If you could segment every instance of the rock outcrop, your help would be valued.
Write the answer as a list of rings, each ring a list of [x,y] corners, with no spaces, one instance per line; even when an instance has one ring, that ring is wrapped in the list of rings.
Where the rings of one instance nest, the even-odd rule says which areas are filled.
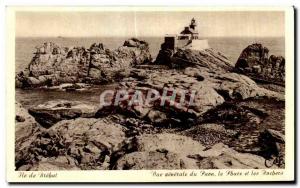
[[[264,156],[265,158],[269,159],[273,157],[285,156],[285,148],[284,146],[285,142],[285,138],[283,134],[278,131],[271,129],[265,129],[264,131],[260,132],[259,139],[259,145],[261,148],[260,155]]]
[[[33,164],[29,164],[21,166],[18,170],[23,171],[50,171],[69,170],[81,170],[75,164],[75,160],[70,157],[63,156],[60,156],[56,157],[42,158],[41,161],[37,162]]]
[[[140,41],[137,39],[131,39],[124,42],[124,45],[115,50],[111,50],[104,47],[103,43],[93,44],[87,49],[83,47],[76,47],[70,48],[66,47],[62,47],[50,42],[46,42],[41,46],[37,48],[35,55],[26,69],[18,73],[16,77],[16,87],[25,88],[29,87],[50,86],[58,85],[64,83],[96,83],[94,84],[111,82],[117,79],[121,79],[126,73],[126,70],[132,66],[145,63],[151,60],[148,44],[144,41]]]
[[[199,160],[198,165],[200,169],[264,169],[266,168],[265,163],[265,159],[262,157],[255,155],[247,153],[240,153],[236,151],[221,143],[220,143],[213,146],[209,149],[197,155],[191,156],[189,157],[195,158]],[[275,165],[274,168],[276,168]]]
[[[174,68],[199,67],[203,67],[208,68],[211,70],[228,70],[228,71],[233,69],[233,67],[232,63],[228,60],[226,56],[219,52],[213,49],[212,48],[199,51],[195,50],[185,49],[179,49],[174,53],[172,50],[168,49],[164,49],[162,45],[162,49],[160,50],[158,55],[154,63],[157,64],[166,65],[170,67]]]
[[[37,134],[41,131],[42,127],[40,127],[38,123],[35,120],[28,112],[20,103],[16,103],[15,106],[16,111],[15,132],[15,156],[16,166],[17,168],[23,164],[24,162],[23,157],[27,152],[30,145],[36,138]]]
[[[22,107],[23,106],[19,103],[16,103],[15,106],[16,112],[15,123],[15,130],[16,142],[19,142],[31,136],[39,127],[38,123],[35,121],[34,117],[30,115],[26,109]]]
[[[124,141],[126,128],[123,127],[106,119],[82,118],[78,118],[74,120],[64,120],[57,123],[49,129],[40,132],[27,148],[23,149],[23,156],[18,160],[23,162],[18,168],[23,169],[30,169],[37,170],[42,169],[49,170],[53,170],[51,166],[55,166],[55,169],[63,169],[67,168],[88,170],[89,169],[108,169],[109,167],[110,155],[121,147]]]
[[[243,169],[247,168],[254,169],[261,169],[266,168],[264,158],[259,156],[247,153],[240,153],[221,143],[216,143],[210,147],[206,147],[189,137],[180,135],[167,133],[151,134],[143,134],[127,139],[125,133],[127,128],[116,123],[107,118],[96,119],[92,118],[79,118],[75,120],[64,120],[56,124],[49,129],[40,132],[27,148],[23,148],[22,155],[19,160],[17,170],[89,170],[93,169],[104,170],[112,169],[125,170],[136,169],[134,170],[167,169]],[[277,169],[277,166],[272,167]]]
[[[142,102],[131,106],[130,100],[122,101],[116,104],[115,100],[116,94],[111,98],[111,106],[106,106],[100,109],[97,113],[98,117],[109,114],[119,113],[134,117],[143,119],[152,123],[160,125],[171,125],[169,126],[182,125],[188,127],[197,123],[198,119],[211,109],[213,109],[222,104],[227,100],[242,100],[252,98],[272,98],[276,100],[284,100],[284,95],[260,87],[252,80],[245,76],[236,73],[212,72],[206,68],[201,69],[189,67],[181,71],[172,69],[164,70],[149,70],[135,69],[131,71],[129,78],[123,80],[119,85],[117,90],[123,90],[128,91],[129,99],[134,97],[138,90],[144,97],[140,99]],[[147,103],[145,95],[153,90],[159,92],[159,97],[150,103]],[[177,93],[173,100],[168,99],[173,95],[169,94],[167,97],[162,94],[167,91]],[[193,104],[190,105],[190,98],[193,98]],[[161,101],[166,101],[165,105],[161,105]],[[182,103],[182,98],[184,99]]]
[[[136,170],[145,169],[216,169],[262,169],[266,168],[264,158],[254,155],[246,153],[240,153],[221,143],[216,144],[209,148],[207,148],[185,136],[180,136],[172,134],[161,134],[157,135],[142,135],[134,140],[135,149],[136,150],[119,158],[115,164],[114,169],[123,170],[128,170],[132,169]]]
[[[281,56],[276,56],[274,55],[268,56],[269,50],[261,44],[252,44],[243,50],[236,63],[235,67],[236,71],[244,74],[254,79],[261,81],[265,81],[273,83],[277,83],[283,85],[285,84],[285,58]]]
[[[40,123],[43,127],[48,128],[52,126],[54,124],[62,120],[69,119],[74,119],[80,117],[94,117],[96,112],[97,112],[98,107],[95,105],[89,104],[85,104],[81,102],[76,101],[56,100],[54,101],[49,101],[44,104],[40,104],[37,106],[29,109],[29,113],[34,117],[36,121]]]

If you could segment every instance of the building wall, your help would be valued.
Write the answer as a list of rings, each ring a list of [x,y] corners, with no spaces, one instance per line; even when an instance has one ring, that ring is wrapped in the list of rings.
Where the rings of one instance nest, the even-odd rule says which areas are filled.
[[[176,47],[178,48],[182,48],[196,50],[202,50],[210,48],[207,40],[192,40],[191,44],[190,41],[191,40],[177,40],[176,43]]]
[[[208,42],[208,40],[193,40],[191,44],[190,49],[195,50],[204,50],[210,48]]]
[[[164,48],[168,49],[175,50],[175,47],[178,48],[190,49],[195,50],[202,50],[210,48],[208,42],[208,40],[193,40],[191,41],[190,39],[178,40],[177,40],[176,36],[167,36],[166,38],[165,36]]]

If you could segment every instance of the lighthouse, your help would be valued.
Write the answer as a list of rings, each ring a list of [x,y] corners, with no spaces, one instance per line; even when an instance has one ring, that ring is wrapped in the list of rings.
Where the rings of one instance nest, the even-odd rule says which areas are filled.
[[[180,35],[181,36],[177,38],[180,40],[180,39],[184,39],[186,38],[191,40],[198,39],[199,34],[196,28],[197,27],[196,20],[193,18],[191,21],[190,25],[186,27],[185,26],[183,31],[181,31]]]
[[[166,35],[165,38],[165,43],[168,48],[175,51],[179,48],[182,49],[200,50],[204,50],[209,48],[208,41],[207,39],[200,39],[198,30],[197,29],[197,23],[195,19],[196,18],[192,18],[190,22],[189,26],[184,27],[184,28],[180,33],[179,35]]]
[[[195,30],[196,26],[197,26],[196,21],[194,18],[192,18],[190,26],[191,29]]]

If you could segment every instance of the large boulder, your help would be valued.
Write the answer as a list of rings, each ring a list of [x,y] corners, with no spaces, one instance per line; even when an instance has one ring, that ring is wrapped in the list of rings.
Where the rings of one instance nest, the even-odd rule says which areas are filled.
[[[221,85],[216,90],[221,91],[227,95],[231,98],[243,99],[252,98],[257,98],[266,96],[266,97],[279,99],[280,100],[284,100],[284,96],[283,95],[276,92],[271,91],[264,88],[260,87],[252,80],[250,78],[243,75],[238,74],[234,73],[228,73],[226,74],[221,75],[216,79],[224,80]]]
[[[166,133],[162,133],[160,134],[146,134],[133,138],[128,151],[132,151],[134,152],[126,154],[118,159],[113,169],[142,169],[146,170],[153,169],[193,169],[197,168],[196,160],[186,157],[189,155],[193,155],[197,154],[205,149],[200,143],[191,139],[191,138],[179,135]]]
[[[285,84],[285,58],[281,56],[277,56],[273,55],[269,56],[269,50],[261,44],[254,43],[250,45],[243,50],[236,63],[235,67],[236,71],[240,72],[253,78],[259,81],[267,81],[273,83],[277,83],[283,85]]]
[[[88,170],[91,169],[109,169],[110,155],[115,151],[120,150],[125,139],[125,134],[126,128],[107,119],[82,118],[78,118],[74,120],[64,120],[59,122],[50,128],[43,131],[30,143],[30,147],[26,151],[20,160],[23,165],[19,168],[24,169],[28,168],[35,170],[42,169],[51,170],[76,169]]]
[[[20,103],[16,102],[15,105],[15,110],[16,114],[15,119],[15,130],[16,142],[18,142],[27,138],[33,134],[39,127],[39,124],[35,121],[34,117],[29,114],[28,112]]]
[[[174,134],[162,133],[164,134],[142,135],[132,140],[131,146],[129,151],[118,159],[114,165],[114,169],[124,170],[135,169],[135,170],[140,169],[146,170],[153,169],[262,169],[267,168],[265,165],[265,159],[262,157],[247,153],[240,153],[221,143],[218,143],[210,147],[204,148],[199,142],[195,141],[188,137]],[[277,166],[273,167],[277,169]]]
[[[35,140],[37,135],[41,130],[42,128],[28,112],[20,103],[16,103],[15,106],[15,110],[16,114],[15,119],[15,154],[16,168],[17,168],[22,165],[24,161],[22,160],[23,156],[27,153],[27,149],[29,148],[31,143]]]
[[[164,49],[163,44],[162,47],[155,61],[156,64],[168,65],[170,67],[175,68],[198,67],[204,67],[208,68],[212,70],[224,70],[229,71],[233,69],[233,64],[228,60],[226,56],[219,52],[211,48],[199,51],[198,50],[184,49],[179,49],[175,52],[169,49]]]
[[[54,101],[49,101],[43,104],[40,104],[36,106],[29,109],[29,113],[34,117],[36,121],[40,123],[43,127],[48,128],[59,121],[67,119],[74,119],[80,117],[94,117],[94,116],[97,111],[97,105],[87,104],[78,101],[56,100],[52,100]]]
[[[259,154],[263,156],[268,159],[275,157],[285,156],[285,137],[281,132],[271,129],[266,129],[262,131],[261,131],[259,135],[259,143],[260,149],[261,149]]]

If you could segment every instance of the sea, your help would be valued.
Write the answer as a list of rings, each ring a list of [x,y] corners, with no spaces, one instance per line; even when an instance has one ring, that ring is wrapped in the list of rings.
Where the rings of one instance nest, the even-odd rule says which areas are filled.
[[[91,37],[87,38],[83,37],[79,38],[57,37],[29,37],[23,38],[16,38],[15,49],[15,72],[19,72],[28,66],[34,54],[36,46],[40,46],[45,42],[53,42],[61,46],[65,46],[69,47],[76,46],[80,46],[88,48],[94,43],[103,43],[106,48],[115,49],[122,45],[128,38],[116,37]],[[269,49],[269,55],[277,55],[285,56],[285,42],[284,38],[278,37],[209,37],[211,38],[206,38],[211,48],[221,52],[234,64],[237,60],[242,50],[252,43],[260,43]],[[114,87],[113,85],[107,85],[105,86],[101,86],[85,91],[67,92],[63,91],[34,89],[35,90],[26,90],[16,89],[16,101],[20,102],[26,109],[49,100],[60,99],[82,101],[90,103],[98,103],[100,94],[106,89]],[[163,42],[164,38],[162,37],[141,37],[138,39],[148,41],[151,55],[155,59]]]

